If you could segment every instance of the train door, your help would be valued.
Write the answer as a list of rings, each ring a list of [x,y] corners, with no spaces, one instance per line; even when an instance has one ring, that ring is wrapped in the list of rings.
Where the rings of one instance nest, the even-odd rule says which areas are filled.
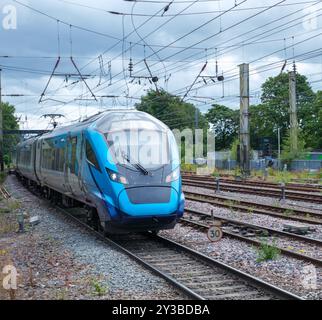
[[[81,134],[73,135],[70,134],[67,145],[67,163],[66,170],[67,168],[66,176],[68,185],[71,193],[77,198],[81,197],[82,192],[80,183],[81,167],[80,169],[81,159]]]

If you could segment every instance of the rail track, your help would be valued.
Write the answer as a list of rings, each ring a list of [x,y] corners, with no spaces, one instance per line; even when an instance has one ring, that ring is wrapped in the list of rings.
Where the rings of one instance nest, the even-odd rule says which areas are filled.
[[[82,209],[67,209],[57,205],[53,205],[57,210],[86,229],[102,241],[127,255],[143,266],[164,279],[170,284],[179,290],[190,299],[207,300],[281,300],[304,300],[304,299],[292,293],[246,273],[209,257],[192,249],[175,242],[162,237],[149,234],[137,234],[128,236],[106,237],[100,232],[95,230],[85,222],[86,218],[85,211],[82,215]],[[34,190],[30,191],[37,195]]]
[[[88,229],[105,242],[123,252],[154,273],[163,278],[173,286],[181,291],[189,298],[201,300],[229,300],[233,299],[260,300],[303,300],[302,298],[250,275],[211,258],[185,246],[160,236],[156,236],[151,234],[138,234],[123,236],[117,236],[106,238],[104,235],[88,226],[85,222],[80,219],[79,215],[76,217],[65,209],[59,207],[59,210]]]
[[[206,203],[213,205],[243,212],[252,212],[258,214],[267,215],[288,220],[297,221],[305,223],[318,224],[322,224],[322,213],[319,213],[303,209],[299,210],[286,208],[279,206],[275,206],[257,203],[257,202],[232,199],[230,197],[217,194],[213,195],[207,195],[203,193],[199,192],[192,192],[184,191],[186,200],[201,202]]]
[[[251,186],[271,188],[280,190],[280,184],[271,182],[262,181],[246,180],[236,180],[231,177],[225,176],[220,178],[220,182],[227,183],[237,185],[241,184],[247,186]],[[322,184],[307,184],[289,183],[285,183],[286,190],[291,190],[317,193],[322,192]],[[209,182],[214,182],[216,178],[208,175],[204,175],[190,174],[183,173],[182,176],[183,179],[194,180],[201,180]]]
[[[256,246],[260,246],[262,242],[260,238],[272,236],[277,237],[284,237],[297,240],[307,244],[305,245],[313,245],[318,249],[322,250],[322,241],[317,239],[307,237],[271,228],[256,225],[240,221],[233,219],[225,218],[204,212],[190,209],[186,209],[185,211],[188,216],[180,220],[181,224],[186,225],[205,231],[213,224],[213,218],[221,222],[222,226],[223,234],[231,238],[233,238],[252,244]],[[312,263],[318,266],[322,266],[322,260],[313,256],[300,253],[287,249],[281,246],[278,246],[282,254],[298,259]]]
[[[262,187],[258,185],[254,185],[250,186],[249,185],[245,185],[240,181],[237,186],[236,181],[232,182],[226,182],[220,181],[220,189],[223,191],[236,192],[259,195],[269,197],[281,198],[281,187],[279,187],[279,191],[277,188],[272,188]],[[298,201],[310,202],[311,203],[322,204],[322,193],[314,192],[305,192],[286,189],[285,193],[286,199],[290,199]],[[216,186],[216,182],[212,178],[213,182],[201,179],[193,178],[183,178],[182,181],[184,186],[191,186],[209,189],[215,190]]]
[[[292,179],[291,182],[286,183],[286,188],[293,190],[313,192],[320,192],[322,189],[322,179],[308,179],[308,182],[304,183],[299,183],[304,179]],[[267,187],[279,188],[281,184],[272,182],[256,180],[248,179],[242,179],[242,177],[237,178],[235,175],[229,174],[220,174],[220,180],[225,182],[225,181],[238,184],[241,182],[246,185],[253,185]],[[182,177],[185,178],[190,179],[190,178],[199,180],[198,179],[202,178],[210,181],[214,181],[215,177],[208,175],[200,175],[194,172],[190,172],[182,171]],[[257,176],[257,179],[262,179],[262,177]]]

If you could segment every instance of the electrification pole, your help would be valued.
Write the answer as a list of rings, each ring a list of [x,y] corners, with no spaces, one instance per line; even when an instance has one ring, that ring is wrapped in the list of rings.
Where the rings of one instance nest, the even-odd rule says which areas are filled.
[[[243,64],[239,66],[240,68],[240,164],[243,175],[250,176],[250,145],[249,112],[249,64]]]
[[[195,108],[195,129],[199,129],[199,109],[197,108]]]
[[[278,169],[280,172],[280,168],[281,154],[281,130],[282,129],[278,128]]]
[[[0,168],[1,172],[4,172],[3,152],[3,117],[2,100],[2,82],[1,84],[2,69],[0,69]]]
[[[289,72],[289,91],[290,113],[290,140],[291,152],[292,152],[296,153],[298,149],[298,129],[297,108],[296,87],[296,70],[294,66],[294,71]]]

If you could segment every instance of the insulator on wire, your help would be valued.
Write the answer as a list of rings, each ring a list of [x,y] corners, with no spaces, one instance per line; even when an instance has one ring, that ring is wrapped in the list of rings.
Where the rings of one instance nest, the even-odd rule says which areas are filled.
[[[129,66],[128,69],[131,74],[133,71],[133,65],[132,58],[130,58]]]
[[[224,81],[224,77],[225,76],[221,75],[217,77],[217,80],[221,82]]]

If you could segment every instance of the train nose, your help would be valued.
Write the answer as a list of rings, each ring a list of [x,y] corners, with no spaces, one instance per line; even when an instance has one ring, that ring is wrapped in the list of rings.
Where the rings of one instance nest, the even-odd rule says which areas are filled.
[[[174,212],[178,209],[179,199],[178,193],[174,188],[167,186],[158,186],[154,187],[150,186],[146,186],[142,187],[137,187],[127,188],[122,191],[119,195],[119,206],[120,210],[130,215],[138,216],[149,215],[157,216],[162,215],[170,214]]]

